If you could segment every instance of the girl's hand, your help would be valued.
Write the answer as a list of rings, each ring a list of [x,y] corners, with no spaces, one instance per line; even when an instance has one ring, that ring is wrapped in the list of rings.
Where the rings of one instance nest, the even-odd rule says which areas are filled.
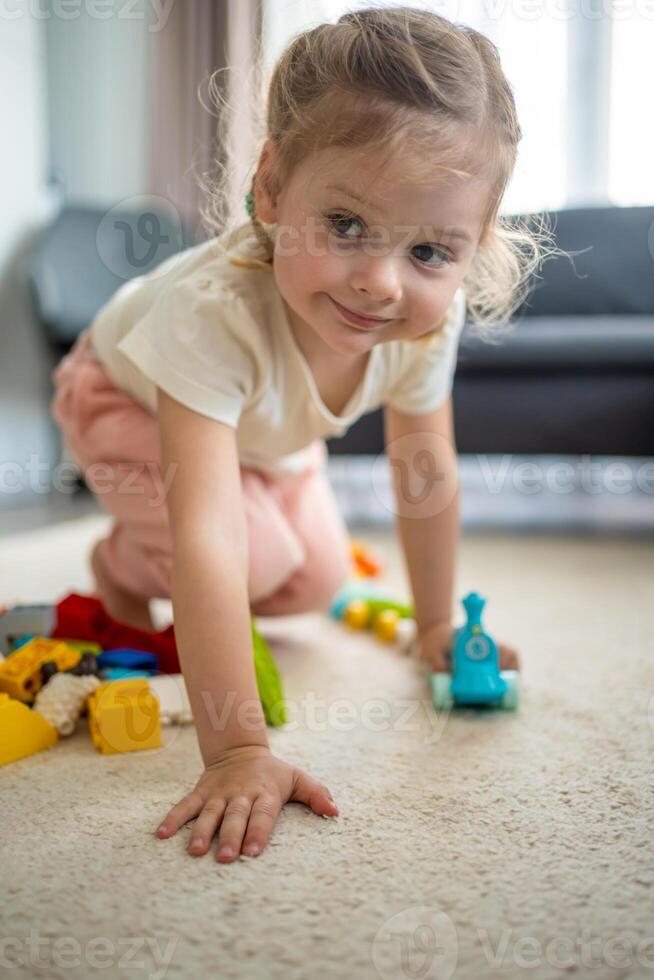
[[[282,806],[289,801],[298,801],[307,805],[318,815],[337,816],[338,809],[327,787],[301,770],[272,755],[267,746],[252,745],[232,748],[207,767],[197,783],[194,790],[173,807],[155,833],[159,838],[168,838],[187,822],[197,817],[187,850],[190,855],[203,855],[208,851],[216,830],[220,827],[216,859],[224,863],[234,861],[242,851],[245,855],[254,856],[260,853],[267,843]]]
[[[417,649],[419,658],[429,664],[433,672],[447,672],[451,670],[451,664],[452,642],[454,630],[450,621],[443,621],[432,626],[418,634],[416,641]],[[502,643],[497,643],[501,670],[511,669],[520,670],[519,654],[514,648]]]

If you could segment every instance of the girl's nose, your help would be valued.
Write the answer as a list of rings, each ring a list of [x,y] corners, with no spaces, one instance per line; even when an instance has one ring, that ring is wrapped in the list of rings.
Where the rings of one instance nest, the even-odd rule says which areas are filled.
[[[350,284],[354,290],[367,295],[371,301],[380,303],[387,302],[397,302],[401,297],[401,284],[396,261],[393,256],[368,256],[362,255],[357,257],[357,262],[350,278]]]

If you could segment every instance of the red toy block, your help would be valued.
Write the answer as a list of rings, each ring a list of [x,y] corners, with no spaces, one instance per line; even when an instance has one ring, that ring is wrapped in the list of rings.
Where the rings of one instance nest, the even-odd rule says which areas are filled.
[[[73,637],[80,640],[90,640],[98,643],[104,650],[122,647],[127,647],[153,653],[157,656],[158,670],[164,673],[180,673],[180,666],[175,642],[174,627],[172,623],[166,630],[151,632],[134,628],[113,619],[104,608],[100,600],[95,597],[71,593],[58,603],[56,607],[57,618],[56,625],[51,635],[55,638]]]

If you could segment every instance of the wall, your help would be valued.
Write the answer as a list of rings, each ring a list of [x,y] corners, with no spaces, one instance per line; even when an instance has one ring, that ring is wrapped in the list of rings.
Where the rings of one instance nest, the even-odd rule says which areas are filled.
[[[33,316],[20,270],[22,257],[36,231],[47,218],[51,206],[44,188],[46,158],[44,93],[45,55],[43,26],[24,13],[13,19],[5,17],[0,21],[0,130],[4,150],[0,156],[0,199],[3,219],[0,228],[0,505],[15,504],[19,497],[34,495],[29,474],[30,456],[46,466],[52,462],[53,443],[52,428],[47,412],[47,361],[43,343]]]
[[[127,197],[146,192],[149,133],[149,39],[148,6],[144,2],[126,5],[123,1],[114,3],[112,17],[93,17],[93,5],[80,4],[73,19],[51,16],[44,21],[46,34],[50,159],[52,176],[61,183],[66,199],[78,202],[113,205]]]
[[[0,191],[3,219],[0,225],[0,508],[43,499],[60,458],[59,435],[49,415],[50,375],[54,362],[34,316],[22,268],[23,259],[39,230],[53,218],[63,201],[108,206],[146,191],[149,136],[149,5],[115,2],[110,18],[94,16],[94,5],[82,3],[65,8],[41,0],[40,4],[14,2],[0,18],[0,130],[2,142]],[[67,9],[75,15],[67,18],[55,12]]]

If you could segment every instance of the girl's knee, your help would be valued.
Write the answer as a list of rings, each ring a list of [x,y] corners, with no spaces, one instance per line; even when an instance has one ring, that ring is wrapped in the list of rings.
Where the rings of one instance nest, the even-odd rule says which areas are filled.
[[[336,594],[351,574],[351,562],[348,554],[335,553],[318,558],[310,559],[287,580],[276,592],[265,599],[252,605],[252,612],[256,615],[283,615],[299,613],[327,611],[330,607]]]

